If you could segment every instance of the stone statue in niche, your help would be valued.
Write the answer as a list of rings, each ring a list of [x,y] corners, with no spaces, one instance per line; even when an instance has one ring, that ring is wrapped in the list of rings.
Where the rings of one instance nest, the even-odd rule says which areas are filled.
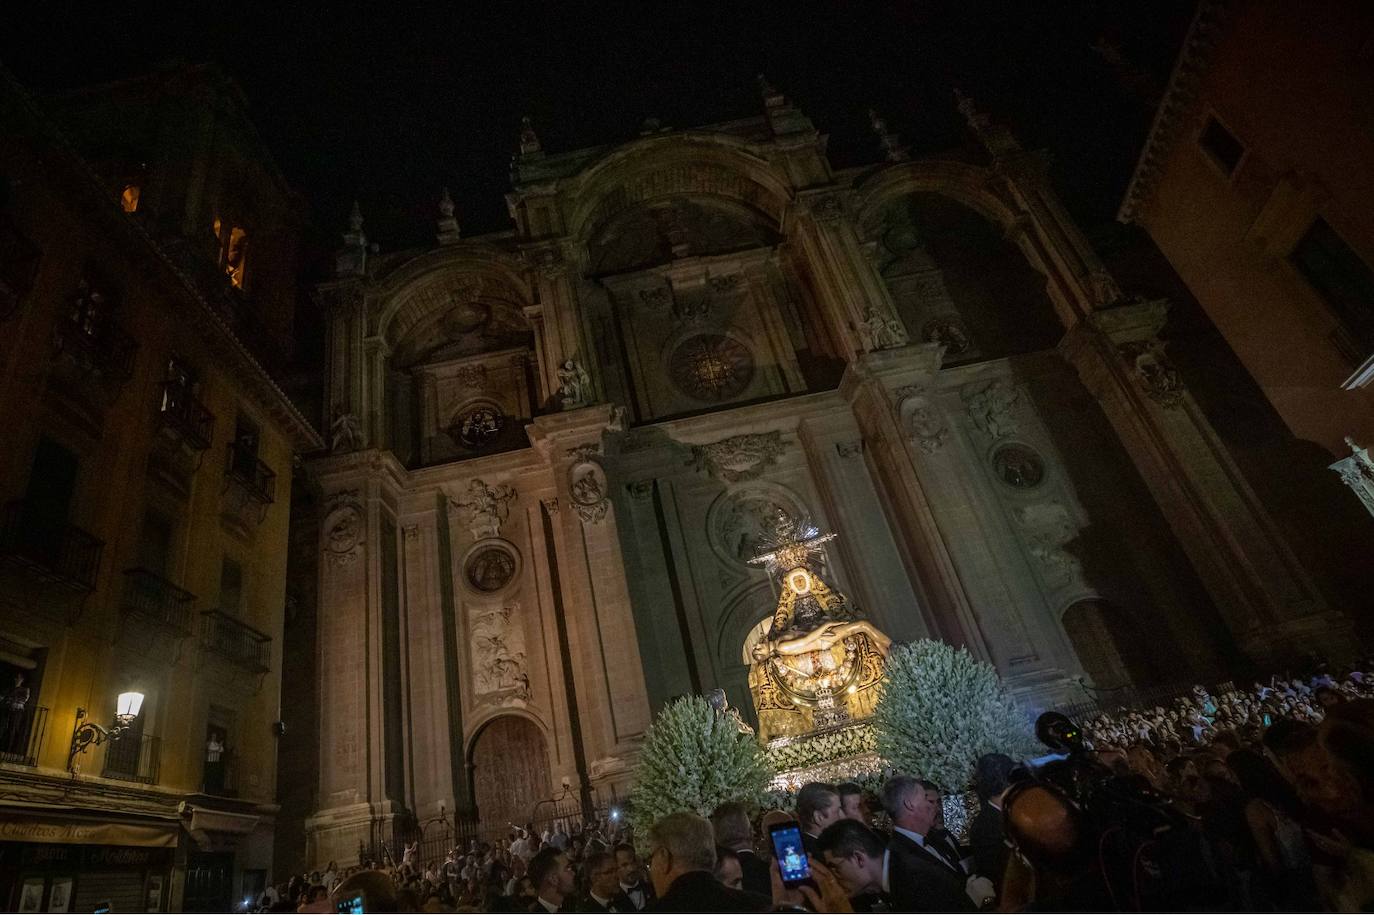
[[[515,498],[516,492],[510,484],[499,484],[492,488],[480,479],[474,479],[469,483],[466,500],[451,499],[452,503],[464,514],[468,526],[474,538],[498,537],[509,512],[509,503]]]
[[[964,391],[964,399],[969,417],[977,429],[995,439],[1016,434],[1018,428],[1014,413],[1019,403],[1019,393],[999,379],[975,391]]]
[[[591,390],[591,379],[586,370],[574,360],[570,358],[564,362],[557,372],[560,385],[558,392],[565,409],[584,406],[590,403]]]
[[[365,438],[358,417],[353,413],[337,408],[331,423],[331,452],[336,453],[344,453],[356,451],[365,447]]]
[[[518,603],[487,610],[475,611],[472,622],[473,674],[475,692],[479,694],[508,693],[521,700],[527,700],[530,694],[523,635],[517,616]]]
[[[900,321],[871,306],[866,311],[863,319],[859,324],[860,335],[866,350],[880,350],[894,348],[908,343],[905,329]]]

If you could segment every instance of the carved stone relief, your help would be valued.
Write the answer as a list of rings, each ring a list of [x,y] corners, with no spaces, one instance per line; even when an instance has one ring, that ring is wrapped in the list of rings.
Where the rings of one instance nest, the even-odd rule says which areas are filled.
[[[516,496],[516,490],[508,484],[499,484],[492,488],[480,479],[474,479],[469,484],[465,499],[450,498],[451,503],[459,510],[474,538],[498,537],[509,513],[509,504]]]
[[[473,684],[476,695],[498,698],[500,694],[527,701],[530,694],[523,632],[518,603],[513,602],[507,605],[493,608],[473,608],[471,612],[471,641],[473,656]]]
[[[1015,413],[1020,401],[1020,392],[998,379],[979,388],[966,388],[963,392],[963,397],[970,419],[977,430],[995,439],[1015,435],[1019,429]]]
[[[1081,562],[1065,548],[1079,533],[1065,506],[1057,501],[1019,507],[1013,514],[1022,530],[1028,552],[1038,565],[1047,583],[1053,586],[1065,585],[1081,573]]]
[[[755,479],[776,463],[786,446],[779,430],[762,433],[749,433],[730,437],[710,444],[692,447],[692,463],[696,470],[705,470],[717,479],[732,483]]]
[[[913,443],[928,455],[939,451],[949,440],[951,433],[938,408],[926,395],[924,388],[918,385],[907,385],[894,390],[898,419]]]
[[[754,358],[748,347],[733,337],[722,334],[707,333],[691,336],[676,347],[668,358],[668,372],[675,385],[686,394],[700,401],[713,403],[728,401],[742,394],[753,379],[755,368]]]
[[[1164,352],[1163,344],[1155,340],[1125,342],[1118,345],[1118,350],[1122,356],[1132,367],[1134,376],[1147,395],[1166,409],[1179,406],[1183,400],[1184,387],[1181,377]]]
[[[572,466],[569,473],[571,499],[580,518],[586,523],[595,523],[601,521],[606,515],[609,505],[607,483],[604,471],[599,463],[589,460],[584,460]]]
[[[1027,445],[1016,443],[1010,443],[997,449],[992,456],[992,463],[995,474],[1003,483],[1016,489],[1029,489],[1038,486],[1044,478],[1045,468],[1043,460],[1036,450]]]
[[[810,516],[799,498],[781,486],[766,484],[755,484],[720,495],[707,512],[707,526],[712,549],[729,564],[748,567],[748,560],[758,554],[762,544],[776,533],[779,516],[793,522],[805,519]]]
[[[927,322],[922,331],[922,339],[927,342],[937,343],[943,346],[947,357],[956,357],[969,351],[972,345],[969,335],[961,320],[955,316],[943,316]]]
[[[861,340],[866,350],[883,350],[905,345],[908,341],[907,334],[900,320],[870,306],[865,312],[863,320],[859,322],[858,329]]]
[[[856,457],[862,454],[864,449],[864,443],[862,439],[856,439],[851,441],[835,443],[836,452],[841,458],[848,459]]]
[[[351,564],[359,558],[365,539],[365,521],[359,501],[359,489],[338,490],[325,499],[325,519],[322,527],[325,532],[324,545],[324,558],[340,565]]]
[[[489,595],[502,591],[515,579],[520,565],[518,555],[510,545],[498,539],[479,544],[469,552],[463,564],[464,586],[480,594]]]

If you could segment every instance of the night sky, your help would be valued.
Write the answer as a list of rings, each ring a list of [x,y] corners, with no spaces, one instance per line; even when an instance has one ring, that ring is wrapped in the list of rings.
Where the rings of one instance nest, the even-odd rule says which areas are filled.
[[[192,4],[174,13],[116,4],[74,9],[60,2],[30,8],[0,36],[0,61],[35,91],[139,75],[170,59],[218,62],[244,87],[256,123],[283,171],[310,202],[319,227],[333,237],[355,196],[361,201],[370,237],[386,250],[432,239],[435,200],[448,184],[467,234],[510,228],[503,200],[521,114],[530,114],[546,150],[553,152],[633,138],[647,116],[680,128],[761,113],[754,74],[763,72],[827,133],[836,167],[875,161],[878,153],[865,111],[874,105],[917,154],[967,142],[951,96],[957,85],[1017,132],[1025,145],[1052,152],[1054,181],[1089,230],[1111,222],[1191,14],[1194,0],[1106,0],[837,3],[456,3],[410,5]]]

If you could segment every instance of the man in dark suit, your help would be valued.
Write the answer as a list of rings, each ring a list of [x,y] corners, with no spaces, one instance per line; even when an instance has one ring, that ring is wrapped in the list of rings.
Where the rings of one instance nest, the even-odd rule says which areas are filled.
[[[766,912],[772,909],[771,897],[728,888],[716,881],[712,874],[715,864],[715,841],[710,822],[697,814],[683,811],[662,818],[649,829],[650,875],[658,898],[644,911],[693,913],[708,912],[733,913]]]
[[[631,844],[623,842],[615,846],[614,853],[617,867],[620,890],[629,898],[637,910],[643,910],[654,898],[654,892],[644,874],[644,869],[636,851]]]
[[[859,821],[847,818],[828,826],[817,839],[820,859],[835,875],[848,896],[855,913],[894,911],[888,884],[889,853],[883,840],[872,830]]]
[[[926,837],[935,825],[937,804],[918,779],[900,775],[888,780],[883,789],[883,803],[893,823],[893,834],[889,844],[888,880],[895,910],[909,912],[973,912],[975,907],[966,890],[968,875],[963,871],[957,856],[939,843],[927,842]]]
[[[797,818],[803,831],[803,845],[808,855],[813,857],[817,855],[816,840],[824,829],[832,823],[842,818],[840,797],[834,784],[814,782],[805,784],[799,789],[796,804]]]
[[[980,809],[970,825],[969,836],[974,872],[989,879],[999,894],[1009,852],[1005,842],[1001,801],[1009,786],[1010,774],[1017,764],[1008,755],[993,753],[981,757],[975,765],[974,786],[980,802]]]
[[[583,871],[588,892],[579,902],[578,911],[585,913],[622,913],[628,915],[637,911],[634,902],[621,890],[615,856],[608,852],[602,851],[590,854],[584,862]]]
[[[717,846],[735,853],[739,860],[743,877],[742,888],[747,891],[764,895],[771,895],[771,884],[768,865],[756,852],[749,815],[744,805],[738,802],[726,802],[716,807],[710,818]]]
[[[567,855],[553,846],[547,846],[534,855],[529,864],[527,873],[537,894],[535,900],[528,911],[540,915],[572,911],[572,897],[575,886],[575,873]]]

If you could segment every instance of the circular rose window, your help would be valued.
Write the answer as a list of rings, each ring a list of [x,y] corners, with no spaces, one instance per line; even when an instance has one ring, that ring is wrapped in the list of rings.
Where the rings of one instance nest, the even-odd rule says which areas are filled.
[[[1039,455],[1031,448],[1018,444],[1009,444],[998,449],[993,457],[993,466],[996,473],[1002,481],[1013,488],[1026,489],[1036,487],[1044,478],[1044,465]]]
[[[738,396],[748,387],[754,372],[753,358],[747,347],[737,340],[721,334],[702,334],[690,338],[679,345],[670,358],[669,373],[676,385],[687,394],[701,401],[712,402],[726,401]]]
[[[480,448],[495,440],[500,434],[505,424],[505,417],[497,407],[489,404],[480,404],[456,417],[449,429],[449,435],[467,448]]]
[[[499,591],[510,582],[515,572],[515,561],[513,556],[505,550],[498,547],[488,547],[477,552],[467,561],[465,573],[469,583],[477,591],[488,593]]]

